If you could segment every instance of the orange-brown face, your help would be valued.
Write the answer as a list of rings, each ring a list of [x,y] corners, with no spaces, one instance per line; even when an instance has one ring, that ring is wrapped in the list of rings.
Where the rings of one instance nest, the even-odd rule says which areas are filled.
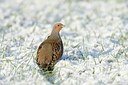
[[[65,26],[61,23],[57,23],[54,25],[54,29],[58,32]]]

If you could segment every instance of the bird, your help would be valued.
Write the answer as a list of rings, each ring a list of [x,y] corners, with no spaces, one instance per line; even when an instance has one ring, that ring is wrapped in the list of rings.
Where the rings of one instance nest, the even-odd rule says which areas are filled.
[[[62,23],[55,23],[51,32],[51,33],[47,38],[47,39],[42,42],[39,46],[37,50],[37,54],[36,59],[37,65],[43,70],[47,71],[51,71],[53,70],[55,65],[60,58],[62,57],[63,53],[63,43],[59,33],[60,31],[64,26]]]

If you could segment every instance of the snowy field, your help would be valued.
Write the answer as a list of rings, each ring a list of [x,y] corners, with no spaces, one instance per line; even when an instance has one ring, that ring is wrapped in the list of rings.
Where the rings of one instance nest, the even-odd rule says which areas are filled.
[[[58,85],[128,85],[128,0],[0,0],[0,85],[53,85],[51,84]],[[39,45],[50,33],[52,29],[53,24],[57,22],[61,22],[67,26],[61,30],[61,35],[64,45],[64,53],[61,60],[56,64],[54,70],[52,74],[48,74],[43,75],[36,64],[35,61],[36,52]]]

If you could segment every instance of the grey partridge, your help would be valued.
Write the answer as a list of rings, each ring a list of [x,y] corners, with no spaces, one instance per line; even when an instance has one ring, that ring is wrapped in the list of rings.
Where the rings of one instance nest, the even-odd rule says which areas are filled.
[[[63,44],[59,33],[61,29],[62,29],[64,25],[60,23],[56,23],[53,27],[53,29],[50,36],[48,36],[48,38],[40,44],[40,45],[37,51],[37,56],[36,58],[38,59],[36,59],[38,66],[42,69],[46,71],[50,71],[53,70],[54,66],[61,57],[63,53]]]

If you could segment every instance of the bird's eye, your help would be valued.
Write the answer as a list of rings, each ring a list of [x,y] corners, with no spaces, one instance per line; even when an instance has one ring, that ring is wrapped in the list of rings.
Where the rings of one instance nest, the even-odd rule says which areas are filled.
[[[58,26],[59,26],[59,25],[58,24]]]

